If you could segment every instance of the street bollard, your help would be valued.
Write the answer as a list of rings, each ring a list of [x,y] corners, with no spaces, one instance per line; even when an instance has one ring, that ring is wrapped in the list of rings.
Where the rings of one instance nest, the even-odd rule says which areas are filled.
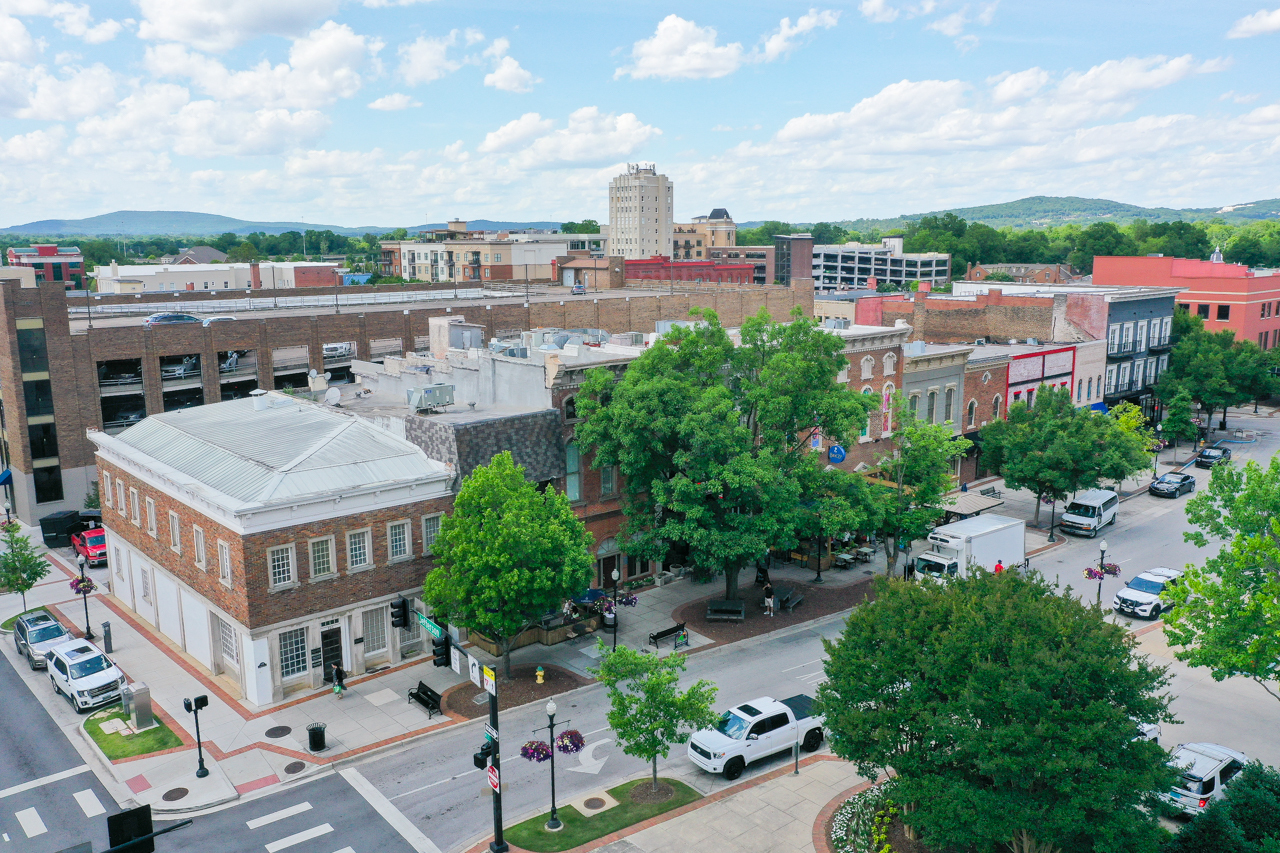
[[[800,745],[799,740],[793,744],[794,770],[792,776],[799,776],[799,767]]]
[[[113,652],[112,636],[111,631],[111,624],[108,620],[107,622],[102,623],[102,634],[103,650],[109,654]]]

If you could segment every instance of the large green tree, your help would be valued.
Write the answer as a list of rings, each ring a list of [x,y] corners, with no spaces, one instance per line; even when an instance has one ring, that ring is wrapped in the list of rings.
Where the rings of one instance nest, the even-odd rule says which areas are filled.
[[[1218,541],[1226,542],[1216,554],[1190,570],[1169,593],[1175,607],[1165,615],[1165,633],[1170,645],[1180,647],[1176,657],[1192,665],[1206,667],[1217,681],[1236,676],[1249,677],[1279,701],[1280,689],[1275,683],[1280,672],[1280,456],[1275,456],[1265,469],[1252,460],[1242,468],[1230,465],[1215,466],[1208,486],[1186,504],[1187,518],[1197,529],[1183,534],[1186,540],[1202,548]]]
[[[519,635],[549,612],[558,612],[564,600],[580,594],[590,586],[595,566],[589,552],[593,542],[563,493],[553,489],[541,490],[525,478],[523,467],[515,464],[509,450],[496,455],[489,465],[478,467],[465,479],[455,501],[453,512],[443,518],[432,549],[437,561],[422,585],[424,602],[443,619],[493,639],[502,648],[505,678],[510,679],[510,646]]]
[[[4,552],[0,554],[0,584],[6,591],[19,593],[22,598],[22,609],[26,611],[25,594],[50,573],[50,565],[43,557],[37,554],[29,538],[22,534],[20,525],[15,521],[3,525],[3,530],[0,534],[0,540],[3,544]]]
[[[875,400],[849,390],[837,377],[848,365],[840,340],[797,311],[787,323],[773,322],[765,310],[743,322],[737,347],[712,311],[695,310],[696,325],[674,329],[636,359],[619,380],[603,367],[590,371],[576,404],[582,421],[576,435],[583,448],[594,452],[595,465],[617,465],[624,479],[625,551],[651,560],[679,560],[707,580],[723,572],[726,598],[736,599],[739,569],[771,548],[794,546],[808,504],[819,496],[809,490],[819,487],[827,501],[854,500],[815,472],[824,463],[810,448],[817,435],[838,443],[858,435]]]
[[[610,707],[606,718],[625,754],[651,762],[653,787],[657,788],[657,759],[667,757],[672,745],[686,742],[694,731],[712,726],[717,719],[712,707],[718,690],[710,681],[699,680],[682,691],[679,684],[680,675],[686,668],[685,655],[671,654],[664,657],[620,646],[611,651],[599,640],[596,646],[601,662],[591,673],[607,688]]]
[[[1175,393],[1166,406],[1161,436],[1174,442],[1174,458],[1176,463],[1178,442],[1193,442],[1199,437],[1199,428],[1193,419],[1192,407],[1193,403],[1190,393],[1182,387]]]
[[[1006,574],[957,578],[946,585],[876,579],[873,600],[853,610],[838,641],[824,641],[829,658],[818,696],[832,750],[869,779],[892,769],[905,823],[919,832],[930,849],[990,853],[994,850],[1139,853],[1152,850],[1161,831],[1148,806],[1174,780],[1163,749],[1136,736],[1135,722],[1170,721],[1165,670],[1136,652],[1136,641],[1119,626],[1107,623],[1095,610],[1036,575]]]

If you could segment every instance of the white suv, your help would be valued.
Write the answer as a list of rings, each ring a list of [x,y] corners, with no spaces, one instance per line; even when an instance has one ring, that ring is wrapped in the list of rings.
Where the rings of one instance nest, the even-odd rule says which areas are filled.
[[[1162,567],[1156,567],[1140,574],[1128,583],[1125,588],[1118,592],[1113,599],[1113,608],[1120,613],[1154,619],[1158,618],[1163,610],[1168,610],[1173,606],[1163,594],[1167,588],[1176,585],[1184,572],[1178,569]]]
[[[65,643],[48,650],[45,655],[50,680],[56,692],[65,696],[79,714],[97,706],[120,700],[122,688],[127,680],[124,674],[109,658],[90,642],[81,639]]]

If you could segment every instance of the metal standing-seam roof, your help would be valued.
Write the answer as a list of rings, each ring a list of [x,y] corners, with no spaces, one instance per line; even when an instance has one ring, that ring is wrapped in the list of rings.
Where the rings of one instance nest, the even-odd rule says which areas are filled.
[[[447,466],[426,456],[420,448],[364,420],[312,404],[269,395],[267,408],[256,409],[254,399],[229,401],[150,416],[117,435],[115,440],[191,478],[194,482],[249,505],[273,505],[329,493],[449,477]]]

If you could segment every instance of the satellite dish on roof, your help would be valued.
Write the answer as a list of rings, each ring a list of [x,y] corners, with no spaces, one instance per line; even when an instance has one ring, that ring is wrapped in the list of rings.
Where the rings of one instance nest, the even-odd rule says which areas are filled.
[[[334,406],[339,402],[341,395],[339,389],[331,386],[325,393],[323,400],[325,405]]]
[[[309,372],[309,377],[314,378],[318,375],[316,370],[312,368]]]
[[[332,373],[327,371],[323,374],[323,378],[327,381],[332,378]]]

